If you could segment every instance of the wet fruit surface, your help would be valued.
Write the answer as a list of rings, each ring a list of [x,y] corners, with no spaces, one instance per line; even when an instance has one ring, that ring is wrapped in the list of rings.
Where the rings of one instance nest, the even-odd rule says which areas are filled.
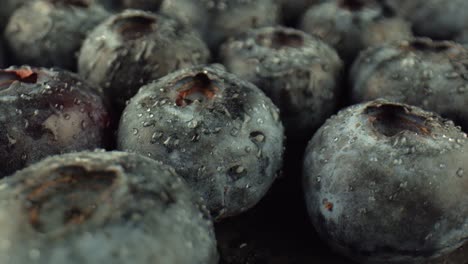
[[[0,261],[6,264],[41,263],[47,264],[80,263],[98,264],[108,260],[114,263],[177,263],[216,264],[218,259],[212,223],[203,209],[180,178],[175,174],[173,169],[147,158],[133,154],[114,152],[84,152],[48,158],[15,174],[1,183],[0,219],[2,223],[0,230],[2,246],[0,250]]]
[[[0,169],[0,176],[4,177],[27,165],[37,161],[50,155],[95,148],[104,147],[110,135],[106,134],[111,122],[110,114],[103,100],[101,91],[96,87],[84,82],[79,76],[65,71],[26,67],[13,67],[0,71],[0,158],[4,164]]]
[[[465,243],[468,230],[466,224],[468,205],[465,192],[468,182],[465,174],[466,168],[467,136],[450,121],[443,119],[432,113],[413,107],[381,100],[377,100],[354,106],[343,110],[336,116],[328,120],[309,143],[304,163],[304,186],[306,200],[311,219],[319,234],[334,248],[343,254],[363,262],[382,263],[399,263],[404,262],[425,263],[429,260],[449,253]]]
[[[243,81],[216,66],[196,67],[178,71],[142,88],[125,109],[118,132],[118,149],[139,153],[174,166],[180,175],[188,181],[190,186],[204,198],[208,207],[217,219],[241,213],[256,204],[269,188],[281,167],[283,147],[283,127],[279,119],[278,110],[268,98],[253,84]]]
[[[79,73],[86,78],[102,86],[109,97],[119,110],[123,109],[127,100],[134,96],[140,87],[149,82],[164,76],[178,69],[208,62],[210,54],[206,45],[195,32],[178,21],[166,16],[151,13],[138,10],[127,10],[109,18],[93,30],[84,42],[80,52],[79,61]]]
[[[326,119],[337,110],[338,98],[341,93],[341,76],[343,68],[343,63],[334,50],[318,38],[309,35],[301,31],[290,28],[280,27],[267,27],[252,30],[225,43],[221,48],[220,57],[227,69],[245,80],[252,82],[265,92],[280,109],[282,121],[284,122],[288,137],[300,141],[307,141]]]
[[[352,63],[359,52],[369,47],[379,44],[412,38],[411,25],[388,8],[381,1],[343,0],[331,0],[311,7],[305,14],[302,19],[300,28],[306,32],[317,36],[336,49],[342,59],[348,64]]]
[[[468,111],[465,106],[468,101],[468,50],[455,42],[443,41],[435,41],[425,38],[416,38],[416,39],[377,46],[363,52],[355,62],[350,74],[350,78],[352,85],[352,95],[354,102],[359,102],[382,98],[414,105],[438,113],[444,117],[453,120],[456,124],[468,128]]]
[[[466,145],[468,78],[466,0],[42,0],[0,0],[0,219],[0,264],[132,264],[360,264],[468,264],[467,218],[468,198]],[[116,147],[128,152],[112,152]]]

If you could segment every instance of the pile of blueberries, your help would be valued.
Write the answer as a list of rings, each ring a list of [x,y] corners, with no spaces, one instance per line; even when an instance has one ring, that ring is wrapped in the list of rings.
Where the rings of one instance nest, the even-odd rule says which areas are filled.
[[[468,264],[468,138],[468,57],[468,2],[464,0],[52,0],[0,0],[0,172],[0,264],[100,264],[104,263],[127,264],[302,264],[311,263]]]

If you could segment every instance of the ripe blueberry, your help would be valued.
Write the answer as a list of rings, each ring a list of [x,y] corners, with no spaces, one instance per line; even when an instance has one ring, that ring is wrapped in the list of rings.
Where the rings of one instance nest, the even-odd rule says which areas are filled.
[[[29,2],[16,10],[12,16],[5,30],[5,36],[9,49],[12,53],[12,59],[15,64],[27,64],[35,66],[52,67],[59,67],[71,70],[76,70],[76,54],[79,50],[86,35],[95,25],[108,16],[108,12],[101,6],[90,0],[39,0]]]
[[[385,98],[421,107],[439,114],[454,121],[463,127],[468,128],[468,110],[465,105],[468,100],[468,50],[462,46],[453,42],[443,41],[433,41],[424,37],[411,40],[377,46],[363,52],[355,62],[351,71],[352,97],[355,102],[367,101],[379,98]]]
[[[0,70],[0,159],[3,163],[0,167],[0,178],[6,176],[27,165],[54,154],[97,148],[105,145],[110,118],[98,88],[90,85],[74,74],[64,71],[24,67],[12,67],[5,70]]]
[[[450,121],[416,107],[382,100],[377,100],[353,106],[344,110],[326,122],[324,126],[314,135],[307,148],[304,164],[304,186],[307,205],[311,219],[318,233],[337,251],[363,263],[426,263],[430,259],[449,254],[465,243],[468,235],[467,217],[468,213],[468,198],[466,191],[468,184],[468,166],[465,156],[468,152],[467,136]]]
[[[126,101],[134,95],[140,87],[152,80],[157,79],[180,68],[206,63],[210,57],[208,49],[203,41],[189,28],[182,25],[177,21],[168,17],[138,10],[127,10],[109,18],[91,32],[82,46],[79,58],[79,73],[87,79],[104,87],[105,91],[119,108],[123,108]]]
[[[266,93],[281,110],[281,115],[289,138],[304,138],[309,139],[328,117],[336,111],[341,73],[343,64],[334,50],[322,41],[301,31],[289,28],[279,27],[269,27],[252,30],[236,38],[231,39],[222,46],[220,53],[220,58],[229,71],[248,81],[252,82]]]
[[[416,35],[429,37],[433,39],[444,40],[448,40],[456,38],[463,30],[465,30],[468,23],[468,13],[464,11],[468,9],[468,2],[464,0],[453,0],[449,1],[437,0],[414,0],[410,1],[402,0],[384,0],[397,12],[413,24],[413,29]]]
[[[336,48],[341,57],[346,63],[350,64],[358,54],[362,50],[368,47],[387,42],[411,38],[412,34],[410,24],[398,17],[386,6],[375,1],[351,0],[335,0],[323,2],[324,3],[312,7],[307,11],[302,20],[301,29],[308,33],[317,35],[330,45]]]
[[[164,0],[161,7],[161,12],[166,13],[182,21],[198,30],[214,53],[216,53],[219,45],[227,38],[257,27],[276,25],[279,21],[279,4],[274,0],[200,0],[196,1],[190,0]]]
[[[0,262],[7,264],[24,264],[28,263],[47,264],[76,264],[80,263],[95,264],[109,263],[126,264],[130,263],[143,264],[166,263],[195,264],[216,264],[218,259],[212,223],[209,218],[194,201],[194,197],[187,187],[171,168],[161,165],[155,161],[138,155],[118,152],[84,152],[51,157],[29,167],[2,181],[2,191],[0,195],[0,236],[4,246],[0,247]]]
[[[130,101],[123,114],[118,132],[118,149],[139,153],[161,161],[174,167],[179,174],[189,183],[190,187],[203,197],[212,213],[217,219],[238,214],[255,205],[264,195],[271,185],[281,167],[283,148],[283,127],[280,121],[278,110],[271,101],[254,85],[244,81],[216,66],[198,66],[177,71],[141,88],[137,95]]]

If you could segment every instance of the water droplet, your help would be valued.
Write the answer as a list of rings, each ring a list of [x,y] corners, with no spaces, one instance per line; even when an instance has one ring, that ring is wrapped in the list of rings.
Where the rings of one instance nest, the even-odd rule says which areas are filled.
[[[252,141],[260,143],[264,141],[265,140],[265,136],[262,132],[256,131],[251,133],[250,132],[250,137]]]
[[[163,143],[164,145],[168,145],[170,143],[171,139],[171,137],[168,137]]]
[[[456,72],[448,72],[450,73],[446,73],[445,76],[447,79],[453,79],[459,77],[459,74]]]
[[[192,120],[188,123],[188,127],[194,129],[192,128],[196,128],[198,125],[198,121],[196,120]]]
[[[133,135],[137,135],[139,131],[137,130],[139,129],[133,128]]]
[[[457,89],[458,93],[465,93],[467,89],[467,87],[465,86],[461,86]]]
[[[463,177],[464,173],[464,170],[461,168],[459,168],[456,173],[457,176],[459,177]]]
[[[231,133],[230,131],[231,136],[237,136],[239,131],[239,129],[238,128],[235,128],[231,129]]]

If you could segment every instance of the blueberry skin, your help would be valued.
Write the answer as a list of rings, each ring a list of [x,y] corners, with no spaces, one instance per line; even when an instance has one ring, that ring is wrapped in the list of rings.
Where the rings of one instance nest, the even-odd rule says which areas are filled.
[[[178,69],[208,62],[210,55],[208,48],[196,32],[169,17],[138,10],[127,10],[110,17],[92,31],[83,43],[78,61],[80,75],[92,82],[104,87],[105,91],[119,109],[125,107],[125,102],[137,93],[139,88],[150,81],[157,79]]]
[[[3,163],[0,167],[0,178],[8,175],[23,167],[51,155],[82,150],[104,147],[107,141],[110,123],[110,113],[98,87],[93,86],[85,82],[78,76],[67,71],[23,66],[24,67],[12,67],[5,70],[0,70],[0,159]]]
[[[386,0],[393,8],[413,24],[413,29],[416,35],[429,37],[433,39],[446,40],[454,39],[459,33],[465,29],[468,22],[468,14],[464,11],[468,9],[468,2],[464,0],[453,0],[449,1],[439,0],[415,0],[411,1],[399,0]]]
[[[388,42],[412,38],[411,25],[401,18],[395,16],[394,12],[390,11],[386,6],[374,1],[370,1],[362,2],[358,0],[334,0],[310,7],[302,19],[300,28],[308,33],[317,35],[337,50],[341,57],[346,63],[351,64],[360,51],[372,46]]]
[[[211,50],[216,53],[219,45],[230,36],[234,36],[250,29],[266,26],[272,26],[278,24],[280,19],[280,7],[276,0],[181,0],[164,0],[161,6],[161,12],[165,13],[177,18],[187,24],[198,30],[204,38]]]
[[[337,251],[363,263],[426,263],[429,259],[448,254],[465,243],[468,232],[467,222],[468,208],[468,197],[465,192],[468,185],[468,167],[465,156],[468,150],[466,135],[450,121],[416,107],[382,100],[377,100],[353,106],[341,111],[325,123],[314,136],[307,147],[304,163],[304,188],[306,202],[311,219],[320,236],[325,240]]]
[[[373,47],[363,52],[355,62],[351,70],[352,97],[355,102],[369,101],[378,98],[385,98],[421,107],[427,110],[436,112],[443,116],[452,120],[463,127],[468,127],[468,110],[465,106],[468,102],[468,50],[462,46],[453,42],[443,41],[434,41],[424,38],[417,38],[410,41],[405,41]]]
[[[216,264],[218,259],[212,223],[202,207],[196,204],[196,200],[188,188],[172,169],[142,156],[120,152],[84,152],[51,157],[17,173],[12,177],[2,181],[0,196],[0,218],[2,222],[0,234],[6,246],[0,248],[0,262],[7,264],[19,264],[32,263],[45,264],[82,263],[95,264],[108,263],[125,264],[129,263],[142,264],[164,263],[193,264]]]
[[[255,86],[224,71],[221,66],[198,66],[177,71],[141,88],[139,92],[130,102],[123,113],[118,132],[118,149],[142,154],[163,162],[174,167],[178,173],[188,182],[190,187],[204,198],[211,213],[217,220],[243,212],[256,204],[269,189],[281,167],[283,150],[283,129],[276,106]]]
[[[243,79],[252,82],[266,93],[281,110],[281,116],[290,139],[303,138],[307,141],[330,115],[334,113],[337,109],[339,91],[343,64],[336,52],[329,46],[318,38],[295,29],[276,26],[251,30],[236,38],[232,38],[223,45],[220,52],[221,60],[228,70]]]
[[[12,54],[12,63],[19,65],[26,64],[35,66],[50,67],[58,67],[74,71],[77,67],[76,54],[79,50],[86,35],[97,24],[106,18],[110,14],[103,7],[91,1],[83,0],[72,1],[72,0],[41,0],[29,2],[14,12],[5,30],[5,37],[8,47]]]

